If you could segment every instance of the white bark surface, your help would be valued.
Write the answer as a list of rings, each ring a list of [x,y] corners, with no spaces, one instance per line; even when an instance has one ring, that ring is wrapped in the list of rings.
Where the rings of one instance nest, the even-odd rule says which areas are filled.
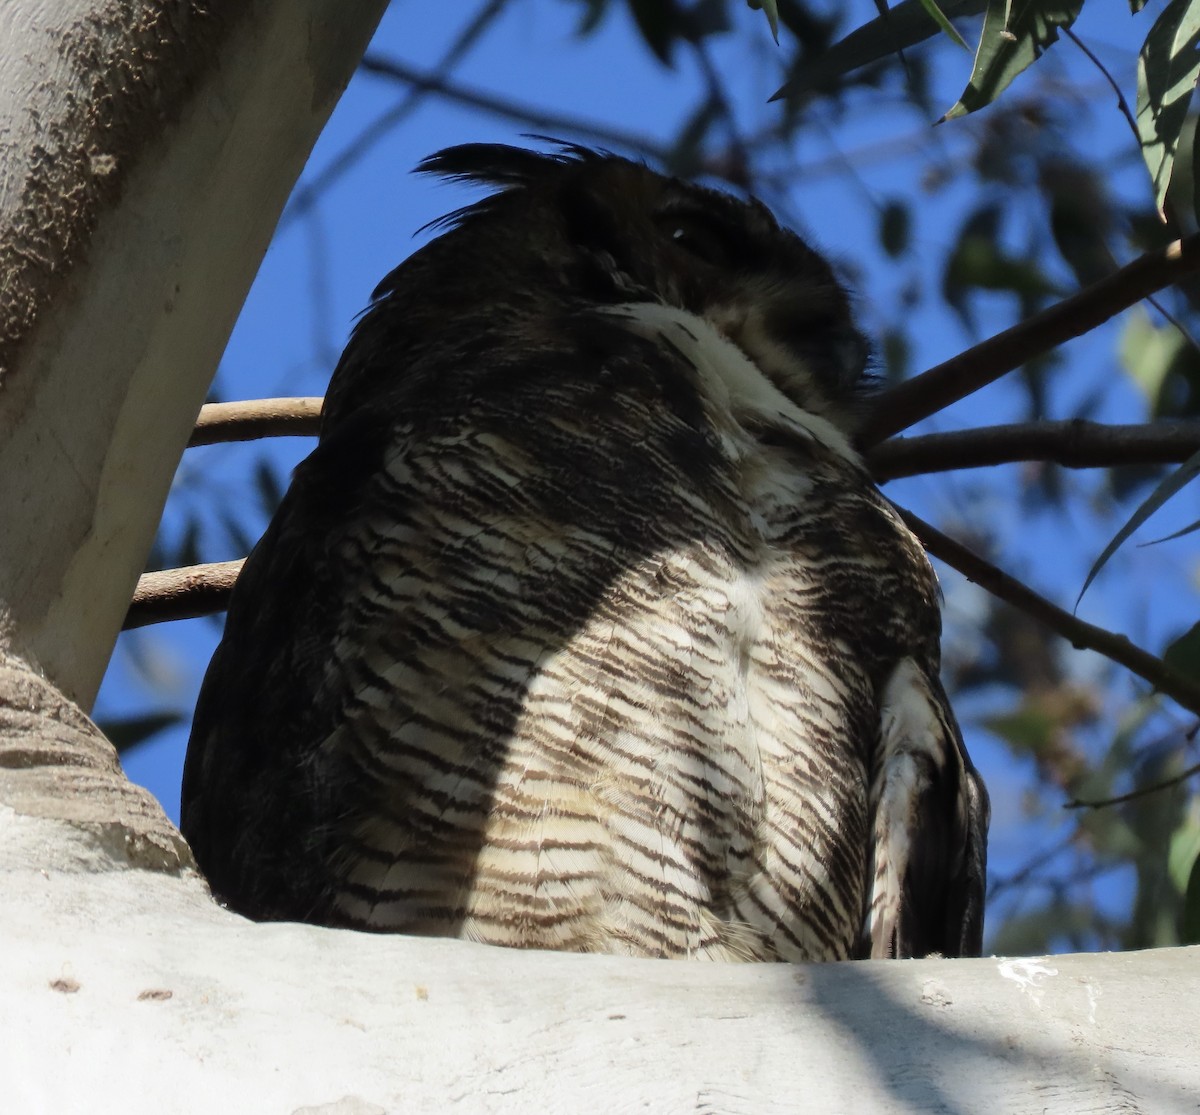
[[[172,475],[239,309],[291,188],[386,4],[382,0],[6,0],[0,4],[0,479],[0,638],[84,707],[90,707],[156,527]]]
[[[728,965],[518,952],[454,941],[378,936],[292,925],[253,925],[214,906],[197,878],[123,866],[121,850],[95,833],[0,809],[0,1112],[284,1113],[538,1112],[891,1113],[1196,1112],[1200,1099],[1200,949],[1015,960],[880,962],[818,966]]]

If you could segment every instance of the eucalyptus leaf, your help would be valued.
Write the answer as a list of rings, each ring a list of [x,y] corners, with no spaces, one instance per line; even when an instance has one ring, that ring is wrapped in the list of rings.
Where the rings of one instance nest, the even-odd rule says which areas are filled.
[[[1162,214],[1193,92],[1200,76],[1200,52],[1196,49],[1200,34],[1200,0],[1171,0],[1154,23],[1139,53],[1136,118],[1143,156],[1154,186],[1156,203]]]
[[[1200,520],[1196,520],[1187,526],[1168,535],[1139,544],[1139,547],[1144,547],[1156,545],[1183,537],[1200,529]]]
[[[885,204],[880,214],[879,234],[881,245],[890,257],[895,258],[904,253],[909,246],[911,231],[911,215],[909,209],[903,202],[892,200]]]
[[[138,716],[100,720],[97,724],[119,753],[123,752],[145,741],[165,729],[181,722],[183,718],[182,714],[176,711],[165,711]]]
[[[1186,633],[1170,643],[1163,654],[1163,660],[1166,665],[1178,673],[1192,680],[1200,680],[1200,622],[1192,626]]]
[[[1075,604],[1076,608],[1092,582],[1117,549],[1152,515],[1200,472],[1200,451],[1192,456],[1160,482],[1108,544],[1090,569]]]
[[[1172,325],[1157,327],[1143,308],[1138,307],[1128,316],[1119,341],[1118,354],[1123,369],[1144,393],[1154,415],[1161,411],[1161,395],[1167,377],[1187,343],[1180,331]]]
[[[954,42],[963,49],[969,52],[970,48],[941,9],[934,0],[921,0],[922,5],[927,13],[944,33]]]
[[[1186,945],[1200,944],[1200,855],[1192,865],[1185,894],[1180,927],[1180,943]]]
[[[797,97],[824,86],[853,71],[872,64],[926,40],[939,33],[939,26],[929,15],[922,0],[905,0],[885,13],[858,28],[834,44],[799,75],[775,93],[772,100],[788,97]],[[988,0],[944,0],[939,9],[946,18],[953,19],[977,14],[983,10]]]
[[[1021,72],[1034,63],[1058,38],[1059,29],[1071,26],[1082,7],[1083,0],[988,0],[971,78],[959,100],[944,116],[943,121],[965,115],[993,102]]]
[[[777,0],[746,0],[747,6],[753,10],[762,10],[768,21],[774,41],[778,44],[779,40],[778,30],[779,22]]]

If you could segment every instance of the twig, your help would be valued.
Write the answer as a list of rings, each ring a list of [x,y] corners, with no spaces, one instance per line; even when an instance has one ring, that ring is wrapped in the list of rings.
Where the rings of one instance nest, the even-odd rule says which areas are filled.
[[[1036,872],[1060,855],[1069,850],[1076,837],[1074,832],[1068,836],[1036,854],[1021,867],[1008,876],[992,878],[987,889],[987,900],[990,902],[1007,889],[1027,883]]]
[[[1070,27],[1062,27],[1063,32],[1089,60],[1103,76],[1116,96],[1118,109],[1124,117],[1136,142],[1140,147],[1141,139],[1136,120],[1119,84],[1113,77],[1111,73],[1093,52],[1077,35]]]
[[[1195,234],[1155,252],[1145,254],[1113,273],[1070,297],[883,394],[859,440],[863,446],[872,446],[985,386],[1034,357],[1087,332],[1148,295],[1200,269],[1200,234]]]
[[[614,129],[602,125],[547,111],[541,107],[504,98],[421,71],[398,60],[368,55],[359,66],[363,71],[404,82],[419,91],[435,93],[446,99],[529,127],[543,133],[585,138],[610,146],[643,154],[661,163],[668,162],[670,152],[648,136]]]
[[[1119,804],[1168,789],[1180,784],[1200,772],[1200,762],[1175,775],[1153,784],[1135,789],[1127,793],[1109,798],[1093,800],[1074,799],[1063,804],[1065,809],[1098,808]]]
[[[751,158],[748,146],[741,133],[735,112],[703,40],[698,39],[690,43],[707,89],[709,103],[724,122],[728,141],[730,158],[723,160],[727,165],[722,177],[745,190],[753,190],[755,185]]]
[[[268,437],[295,436],[316,436],[319,432],[322,399],[318,397],[294,397],[207,404],[202,408],[188,446],[193,447],[224,442],[253,440]]]
[[[906,510],[897,508],[904,520],[930,553],[957,570],[995,596],[1015,606],[1067,639],[1076,649],[1091,649],[1124,666],[1191,711],[1200,713],[1200,687],[1165,664],[1162,660],[1132,643],[1127,637],[1085,622],[1065,611]]]
[[[222,611],[227,607],[230,593],[244,563],[243,559],[145,573],[140,578],[123,625],[124,630],[156,623],[197,617]]]
[[[1021,461],[1048,461],[1074,468],[1180,463],[1200,450],[1200,424],[1193,421],[1168,421],[1147,424],[1112,425],[1075,419],[991,426],[931,435],[892,438],[868,451],[866,460],[876,478],[883,481],[919,474],[988,466]]]
[[[417,88],[369,124],[324,168],[310,181],[300,184],[280,219],[280,228],[286,227],[292,220],[305,214],[315,204],[319,197],[373,149],[376,143],[408,117],[425,96],[426,90]],[[487,0],[454,40],[435,67],[433,74],[438,77],[447,77],[493,21],[502,13],[510,0]]]

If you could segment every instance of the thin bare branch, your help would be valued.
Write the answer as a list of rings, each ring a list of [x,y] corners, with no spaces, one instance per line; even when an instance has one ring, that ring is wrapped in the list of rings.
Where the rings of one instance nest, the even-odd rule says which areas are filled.
[[[581,138],[644,155],[660,162],[666,162],[670,151],[648,136],[616,129],[546,110],[542,107],[501,97],[416,69],[399,60],[367,55],[359,66],[363,71],[403,82],[420,91],[434,93],[450,101],[477,109],[483,112],[527,126],[539,132],[571,138]]]
[[[1057,606],[910,512],[896,508],[929,552],[999,598],[1015,606],[1067,639],[1075,648],[1094,650],[1130,670],[1192,712],[1200,712],[1200,687],[1168,666],[1159,658],[1137,646],[1126,637],[1085,622]]]
[[[753,190],[755,185],[752,160],[747,142],[741,133],[735,111],[726,93],[723,81],[714,64],[703,40],[698,39],[691,44],[692,50],[708,92],[708,101],[724,124],[727,135],[728,153],[720,160],[725,168],[722,177],[746,190]]]
[[[1136,145],[1141,147],[1141,139],[1136,119],[1127,101],[1119,84],[1101,61],[1070,27],[1063,27],[1062,31],[1090,61],[1102,75],[1116,96],[1117,105],[1129,128]]]
[[[1200,234],[1196,234],[1144,255],[1074,295],[881,395],[872,417],[860,437],[861,445],[870,447],[989,384],[1034,357],[1087,332],[1156,291],[1200,270]]]
[[[1200,762],[1173,776],[1155,783],[1135,789],[1125,794],[1103,799],[1092,800],[1074,799],[1063,804],[1065,809],[1100,808],[1120,804],[1173,787],[1200,773]]]
[[[1000,425],[922,436],[892,438],[868,451],[866,460],[877,480],[885,481],[913,475],[1026,461],[1047,461],[1074,468],[1181,463],[1200,450],[1200,424],[1193,421],[1170,421],[1131,425],[1112,425],[1076,419]]]
[[[243,559],[144,573],[140,578],[123,626],[125,630],[157,623],[197,617],[223,611],[227,606],[231,591],[244,563]]]
[[[328,189],[373,149],[381,139],[400,124],[419,106],[428,90],[413,88],[399,103],[391,107],[370,123],[325,167],[311,179],[298,187],[280,220],[281,229],[298,217],[304,215]],[[510,0],[487,0],[451,44],[433,71],[434,76],[443,78],[449,75],[508,4]]]
[[[298,436],[315,436],[319,433],[320,413],[323,400],[319,397],[294,397],[207,404],[202,408],[188,446],[193,447],[223,442],[246,441],[269,437]]]

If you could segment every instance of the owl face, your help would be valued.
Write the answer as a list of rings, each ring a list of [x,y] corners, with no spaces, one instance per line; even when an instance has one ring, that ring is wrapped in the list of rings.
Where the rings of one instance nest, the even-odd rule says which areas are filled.
[[[740,348],[791,401],[852,434],[865,407],[868,348],[851,317],[849,300],[828,262],[791,231],[780,227],[766,206],[662,175],[630,160],[570,145],[550,154],[499,145],[472,144],[449,148],[426,159],[418,170],[500,188],[496,193],[433,223],[449,230],[392,273],[376,292],[376,307],[394,297],[409,318],[421,318],[422,290],[443,291],[442,302],[426,307],[431,315],[471,315],[485,301],[490,313],[526,323],[525,343],[533,342],[548,312],[641,302],[660,303],[698,315]],[[446,291],[460,292],[461,305],[446,305]]]
[[[569,235],[610,269],[614,296],[658,301],[699,315],[740,348],[781,391],[804,409],[822,415],[848,432],[854,427],[864,392],[867,344],[852,322],[848,298],[827,261],[791,231],[780,227],[768,209],[758,200],[741,201],[729,195],[655,173],[638,164],[610,157],[601,162],[594,181],[571,215]]]

